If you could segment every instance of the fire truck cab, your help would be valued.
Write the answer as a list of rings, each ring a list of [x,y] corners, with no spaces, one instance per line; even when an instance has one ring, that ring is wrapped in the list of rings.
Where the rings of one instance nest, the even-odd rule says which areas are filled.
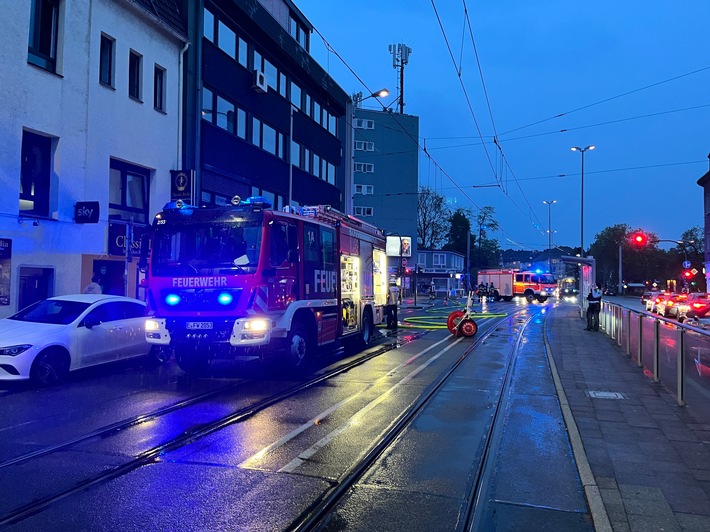
[[[548,297],[553,296],[557,285],[552,275],[528,271],[507,270],[499,269],[491,269],[478,271],[478,282],[488,285],[492,283],[494,288],[492,292],[495,300],[511,301],[513,297],[520,296],[531,302],[535,300],[542,302],[546,301]]]
[[[305,207],[287,212],[274,211],[266,199],[258,197],[243,201],[236,196],[232,205],[221,207],[193,207],[180,202],[169,203],[154,219],[149,246],[144,246],[145,285],[149,314],[146,324],[146,341],[173,350],[178,364],[187,372],[203,371],[212,359],[252,359],[281,354],[291,367],[299,367],[318,348],[342,339],[355,338],[365,345],[371,341],[377,324],[383,323],[387,292],[385,236],[378,228],[325,206]]]

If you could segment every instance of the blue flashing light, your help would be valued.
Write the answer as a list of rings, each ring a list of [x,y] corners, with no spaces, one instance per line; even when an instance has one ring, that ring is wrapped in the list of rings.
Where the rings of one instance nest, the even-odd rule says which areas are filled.
[[[233,300],[233,295],[227,292],[223,292],[218,295],[217,299],[220,304],[225,306],[231,304]]]
[[[181,299],[180,295],[174,294],[168,294],[165,298],[165,303],[170,306],[174,306],[180,303]]]
[[[539,274],[543,272],[542,271],[541,269],[536,269],[535,272]]]
[[[240,203],[246,205],[259,205],[267,209],[272,207],[271,201],[267,198],[263,196],[253,196],[247,198]]]

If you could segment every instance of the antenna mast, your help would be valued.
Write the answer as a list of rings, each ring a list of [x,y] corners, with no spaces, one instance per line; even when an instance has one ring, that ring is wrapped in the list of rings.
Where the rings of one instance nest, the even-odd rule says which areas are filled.
[[[399,70],[397,90],[399,94],[398,98],[399,106],[399,113],[403,115],[404,107],[404,67],[408,64],[409,56],[412,52],[412,49],[404,44],[393,44],[389,45],[389,51],[393,57],[393,68]]]

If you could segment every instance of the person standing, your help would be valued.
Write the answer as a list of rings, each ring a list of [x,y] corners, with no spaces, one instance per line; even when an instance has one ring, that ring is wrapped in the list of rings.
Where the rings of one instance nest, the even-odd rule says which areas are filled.
[[[597,284],[593,284],[587,296],[588,305],[587,312],[587,328],[584,330],[591,331],[599,331],[599,317],[601,306],[602,292]]]
[[[84,294],[102,294],[102,288],[99,282],[100,278],[96,275],[93,275],[91,283],[86,286],[83,291]]]

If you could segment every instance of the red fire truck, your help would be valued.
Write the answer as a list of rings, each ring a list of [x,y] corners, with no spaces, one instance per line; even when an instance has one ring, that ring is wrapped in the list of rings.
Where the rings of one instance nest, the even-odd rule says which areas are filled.
[[[266,198],[254,197],[242,201],[236,196],[229,206],[207,208],[189,206],[180,201],[169,203],[155,216],[148,244],[141,245],[149,316],[146,322],[146,341],[174,350],[178,365],[187,372],[203,372],[212,358],[253,359],[280,353],[292,367],[299,367],[315,348],[344,338],[357,338],[366,345],[371,341],[375,325],[384,322],[387,291],[385,236],[380,229],[326,206],[305,207],[288,212],[274,211]]]
[[[554,295],[557,285],[552,275],[528,271],[524,271],[496,269],[478,271],[478,282],[486,285],[493,284],[493,292],[489,287],[488,291],[495,300],[511,301],[515,296],[525,297],[529,302],[536,300],[543,303],[549,297]]]

